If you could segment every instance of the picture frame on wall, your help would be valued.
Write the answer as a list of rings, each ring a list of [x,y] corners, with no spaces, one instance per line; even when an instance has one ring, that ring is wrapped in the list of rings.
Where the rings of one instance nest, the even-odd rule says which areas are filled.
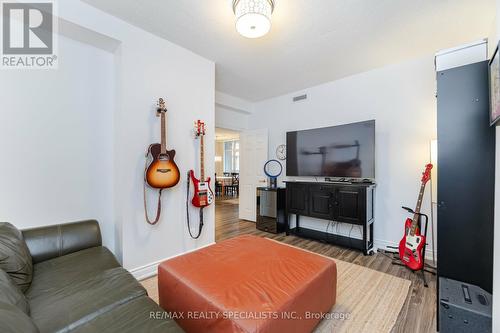
[[[492,126],[496,124],[500,118],[500,61],[499,48],[497,44],[496,49],[489,63],[489,78],[490,100],[490,125]]]

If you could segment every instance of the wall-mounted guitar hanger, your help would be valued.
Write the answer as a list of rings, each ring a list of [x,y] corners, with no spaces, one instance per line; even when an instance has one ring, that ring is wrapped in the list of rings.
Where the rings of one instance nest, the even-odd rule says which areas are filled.
[[[143,188],[145,216],[147,222],[152,225],[157,224],[160,218],[161,212],[161,196],[164,189],[173,187],[180,181],[180,172],[174,160],[175,154],[175,150],[167,150],[167,136],[166,129],[167,125],[166,116],[167,110],[164,99],[160,98],[157,103],[156,114],[161,120],[161,143],[155,143],[150,145],[147,150],[144,174],[144,184]],[[155,219],[151,220],[148,215],[146,196],[146,184],[153,188],[158,190],[157,209]]]

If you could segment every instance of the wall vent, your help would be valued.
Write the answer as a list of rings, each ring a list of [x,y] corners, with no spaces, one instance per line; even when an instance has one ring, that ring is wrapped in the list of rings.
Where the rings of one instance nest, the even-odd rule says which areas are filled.
[[[306,100],[308,96],[306,95],[308,94],[304,94],[302,95],[293,97],[293,102],[297,102],[302,100]]]

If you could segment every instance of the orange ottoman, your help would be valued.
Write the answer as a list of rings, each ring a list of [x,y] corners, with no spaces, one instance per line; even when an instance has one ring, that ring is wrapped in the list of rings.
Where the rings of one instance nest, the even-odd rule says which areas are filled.
[[[333,260],[309,252],[260,237],[246,235],[227,240],[164,262],[158,268],[158,282],[160,306],[176,319],[177,323],[187,332],[310,332],[318,323],[322,314],[328,313],[335,303],[336,295],[336,266]]]

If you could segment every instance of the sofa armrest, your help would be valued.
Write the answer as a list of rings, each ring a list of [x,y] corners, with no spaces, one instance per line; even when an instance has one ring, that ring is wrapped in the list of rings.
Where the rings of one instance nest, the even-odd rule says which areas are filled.
[[[22,231],[23,236],[32,256],[33,263],[38,263],[50,259],[89,248],[103,245],[98,221],[93,220],[82,221],[28,229]]]

